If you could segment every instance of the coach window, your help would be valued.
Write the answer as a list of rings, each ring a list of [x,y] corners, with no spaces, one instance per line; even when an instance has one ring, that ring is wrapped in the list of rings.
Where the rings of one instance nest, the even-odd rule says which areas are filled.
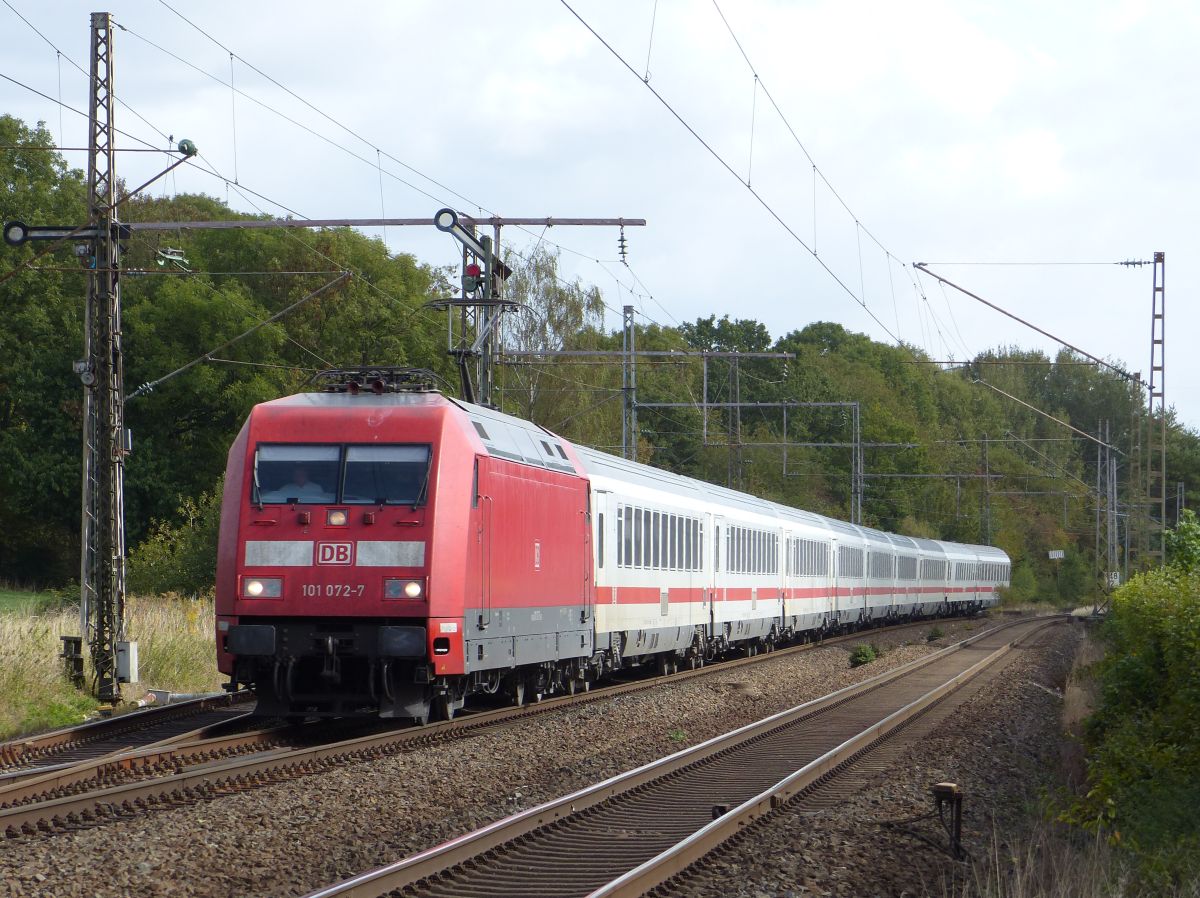
[[[661,517],[660,528],[660,538],[663,544],[661,552],[661,565],[663,569],[670,570],[673,566],[671,560],[671,515],[667,513],[663,513]]]
[[[669,531],[669,546],[668,569],[675,570],[680,566],[679,561],[679,546],[678,542],[679,532],[679,518],[675,515],[668,515]]]
[[[642,532],[643,546],[643,552],[642,559],[644,568],[653,568],[653,549],[655,529],[653,528],[654,520],[652,511],[648,509],[642,509],[643,521],[643,528]]]
[[[599,512],[597,516],[598,521],[597,530],[597,549],[598,567],[603,569],[604,565],[605,534],[604,527],[604,512]]]
[[[422,504],[426,499],[430,452],[429,446],[352,446],[347,448],[342,500],[345,504]]]
[[[255,455],[253,496],[255,502],[266,503],[317,504],[335,502],[342,447],[334,445],[260,445]]]
[[[661,533],[662,517],[659,512],[652,512],[651,527],[651,542],[652,560],[649,566],[653,568],[658,569],[662,567],[662,542]]]
[[[620,543],[624,567],[633,567],[634,550],[633,523],[633,509],[629,506],[623,506],[623,514],[618,520],[618,526],[621,530]]]

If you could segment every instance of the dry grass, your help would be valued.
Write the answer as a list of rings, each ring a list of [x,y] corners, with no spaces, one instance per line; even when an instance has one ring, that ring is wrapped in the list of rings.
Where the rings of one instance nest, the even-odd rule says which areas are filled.
[[[60,636],[80,634],[78,609],[70,608],[35,614],[0,614],[0,739],[78,723],[97,708],[96,701],[74,689],[64,676]],[[221,678],[215,667],[214,614],[211,600],[191,600],[170,597],[131,597],[127,603],[126,625],[128,638],[139,642],[140,683],[125,687],[126,697],[138,697],[149,687],[181,692],[213,691],[220,688]]]
[[[995,836],[989,857],[976,860],[969,872],[953,885],[946,885],[941,892],[942,898],[1152,898],[1200,898],[1200,883],[1187,883],[1165,890],[1161,887],[1150,890],[1139,884],[1124,859],[1100,836],[1087,836],[1063,827],[1043,824],[1024,839],[1009,843]]]
[[[220,690],[222,677],[216,669],[215,648],[215,613],[211,598],[186,599],[171,595],[163,597],[134,597],[127,601],[127,637],[139,642],[140,683],[147,688],[166,689],[177,692],[206,692]]]

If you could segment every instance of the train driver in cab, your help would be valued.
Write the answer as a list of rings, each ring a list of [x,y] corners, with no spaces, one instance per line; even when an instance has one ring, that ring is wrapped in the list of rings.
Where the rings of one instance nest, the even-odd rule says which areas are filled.
[[[327,489],[320,483],[310,479],[308,466],[303,463],[297,463],[293,467],[290,481],[262,495],[263,501],[270,502],[286,502],[294,500],[305,503],[324,502],[334,502],[334,493]]]

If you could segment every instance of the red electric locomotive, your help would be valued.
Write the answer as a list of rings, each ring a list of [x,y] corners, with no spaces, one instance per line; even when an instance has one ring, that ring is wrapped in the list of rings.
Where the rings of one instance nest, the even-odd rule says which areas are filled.
[[[484,449],[487,422],[469,418],[455,401],[431,390],[399,384],[385,371],[370,379],[350,377],[325,392],[300,394],[258,405],[229,450],[218,555],[217,614],[219,667],[232,681],[254,688],[261,714],[328,716],[367,713],[427,720],[431,713],[448,718],[463,704],[470,674],[472,689],[509,690],[519,700],[527,681],[503,678],[513,667],[593,654],[590,614],[592,561],[588,522],[588,488],[569,445],[544,432],[507,452]],[[471,658],[464,657],[466,625],[487,636],[470,642]]]

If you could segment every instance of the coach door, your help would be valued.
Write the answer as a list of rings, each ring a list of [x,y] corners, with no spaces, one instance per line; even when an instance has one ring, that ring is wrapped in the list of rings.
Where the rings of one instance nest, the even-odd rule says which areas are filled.
[[[589,526],[584,528],[591,540],[591,551],[586,554],[584,560],[584,571],[581,621],[587,623],[593,619],[596,590],[600,585],[611,581],[611,575],[605,573],[609,561],[606,555],[611,554],[614,548],[610,546],[606,529],[609,519],[609,493],[605,491],[592,491],[590,484],[585,487],[587,491],[590,515]]]
[[[842,602],[839,589],[839,564],[838,539],[836,535],[832,537],[830,548],[830,581],[832,618],[835,623],[840,623]]]
[[[706,590],[708,605],[707,623],[710,635],[717,634],[717,623],[721,618],[721,611],[718,611],[718,604],[724,599],[724,590],[720,585],[724,576],[723,567],[725,561],[722,557],[721,549],[726,523],[722,516],[713,515],[711,521],[711,545],[712,559],[709,568],[708,588]]]

